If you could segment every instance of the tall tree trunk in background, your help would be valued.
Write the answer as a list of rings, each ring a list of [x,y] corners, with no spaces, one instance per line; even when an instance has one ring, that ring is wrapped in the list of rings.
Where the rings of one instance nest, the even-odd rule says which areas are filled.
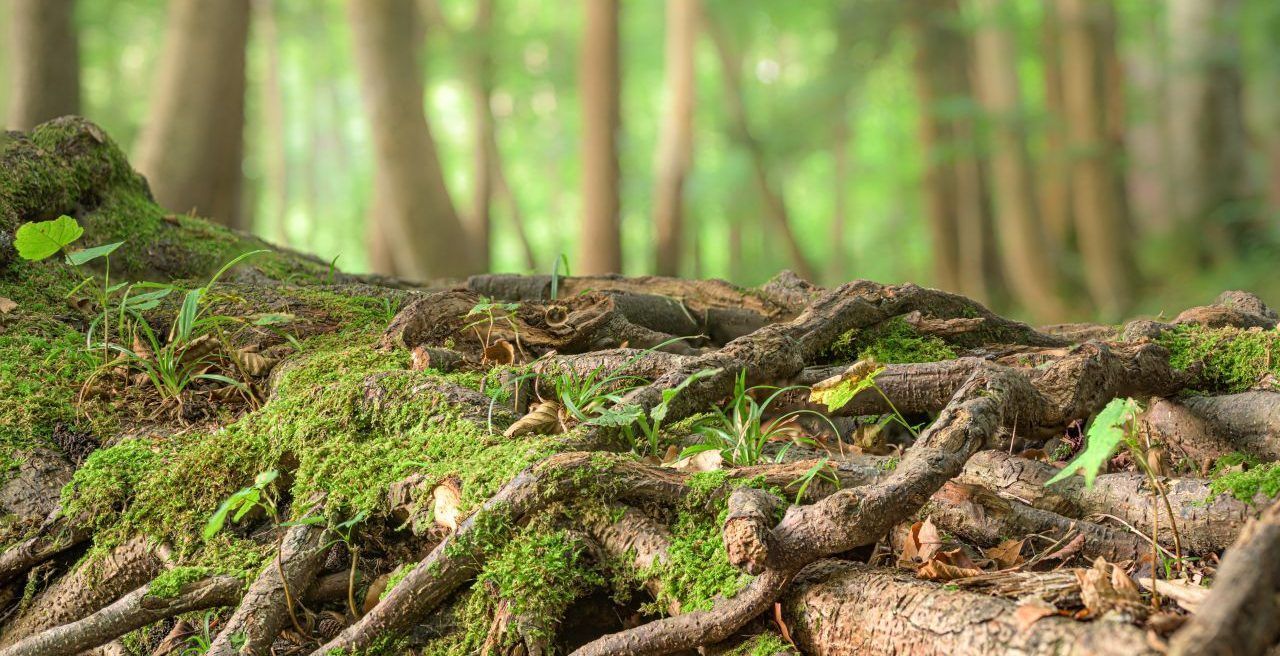
[[[996,13],[1002,4],[997,0],[973,0],[981,16],[981,22],[974,34],[975,60],[975,81],[981,105],[991,117],[992,159],[992,181],[996,207],[996,224],[1006,279],[1017,301],[1039,321],[1061,320],[1066,312],[1058,294],[1060,275],[1054,264],[1055,254],[1047,243],[1037,211],[1032,172],[1027,151],[1021,116],[1021,92],[1016,69],[1016,53],[1010,36],[998,22]]]
[[[276,17],[277,9],[274,0],[253,0],[255,16],[265,56],[262,96],[268,150],[267,157],[267,181],[273,195],[274,215],[271,222],[274,238],[280,245],[289,245],[287,220],[289,195],[288,178],[287,130],[285,118],[285,99],[280,77],[281,64],[280,55],[280,39]]]
[[[580,90],[583,116],[582,185],[583,211],[578,258],[574,271],[584,276],[622,271],[622,257],[620,217],[620,177],[617,138],[620,127],[620,99],[621,83],[619,29],[619,0],[584,0],[586,16],[580,63]]]
[[[1129,162],[1126,169],[1130,211],[1140,236],[1167,234],[1174,227],[1170,183],[1170,145],[1167,101],[1169,97],[1169,42],[1166,31],[1157,14],[1151,13],[1141,18],[1138,35],[1124,55],[1125,69],[1128,75],[1128,84],[1138,104],[1125,128],[1125,147]]]
[[[1117,171],[1121,157],[1108,127],[1111,105],[1108,80],[1108,59],[1102,55],[1111,50],[1099,42],[1114,36],[1108,25],[1110,7],[1090,0],[1056,0],[1056,10],[1061,23],[1062,67],[1062,88],[1071,171],[1070,177],[1074,211],[1073,216],[1084,266],[1086,285],[1097,309],[1105,320],[1119,320],[1133,302],[1133,256],[1122,186],[1118,182]]]
[[[78,34],[74,22],[75,0],[12,0],[9,21],[9,71],[11,95],[6,124],[12,129],[27,130],[42,122],[64,115],[80,113],[80,70]]]
[[[494,193],[493,177],[496,141],[494,136],[495,124],[490,104],[493,86],[492,28],[494,8],[494,0],[477,0],[475,21],[471,30],[471,47],[476,48],[471,61],[470,93],[472,98],[473,126],[473,182],[471,212],[466,221],[467,232],[479,256],[478,264],[481,270],[490,270],[491,253],[491,205]]]
[[[1168,17],[1173,59],[1169,106],[1172,153],[1172,188],[1183,241],[1196,250],[1187,254],[1200,262],[1230,260],[1242,240],[1245,163],[1245,131],[1242,107],[1242,82],[1240,40],[1237,31],[1240,8],[1240,0],[1169,0]]]
[[[680,259],[683,252],[684,184],[691,167],[693,144],[693,119],[695,99],[695,54],[698,18],[698,0],[667,0],[665,27],[665,99],[655,163],[655,186],[653,191],[656,269],[657,275],[680,276]]]
[[[505,168],[497,142],[496,130],[489,135],[494,138],[489,145],[493,156],[491,160],[492,167],[491,176],[495,194],[502,197],[506,203],[512,228],[515,232],[520,245],[526,268],[531,271],[537,268],[536,256],[529,238],[522,211],[518,200],[506,177]]]
[[[1067,109],[1064,98],[1063,79],[1064,58],[1061,20],[1053,5],[1045,9],[1042,30],[1043,36],[1041,49],[1044,59],[1044,93],[1048,122],[1045,132],[1045,154],[1039,165],[1039,207],[1046,235],[1060,251],[1069,243],[1072,223],[1071,186],[1068,141],[1066,137]]]
[[[434,141],[424,113],[422,76],[418,63],[418,16],[411,0],[349,0],[348,13],[353,30],[355,58],[374,147],[377,186],[374,206],[398,273],[419,279],[464,276],[478,272],[477,259],[447,190]]]
[[[720,27],[708,16],[704,16],[704,28],[714,44],[722,66],[722,77],[725,87],[725,96],[731,129],[734,137],[749,155],[752,166],[753,178],[763,200],[765,213],[783,239],[793,265],[800,276],[811,281],[816,280],[816,270],[804,252],[791,225],[791,221],[784,196],[771,179],[765,158],[763,146],[751,131],[746,109],[741,77],[742,60]]]
[[[911,0],[909,22],[916,46],[913,68],[920,110],[919,137],[925,161],[924,182],[926,212],[932,239],[933,284],[939,288],[954,291],[960,290],[957,179],[956,174],[953,124],[944,114],[946,104],[966,93],[964,42],[956,31],[954,5],[951,0]]]
[[[246,50],[250,19],[250,0],[172,0],[169,4],[164,48],[149,114],[136,147],[135,158],[138,170],[146,176],[160,205],[183,212],[191,210],[234,228],[248,229],[241,201],[246,73]]]

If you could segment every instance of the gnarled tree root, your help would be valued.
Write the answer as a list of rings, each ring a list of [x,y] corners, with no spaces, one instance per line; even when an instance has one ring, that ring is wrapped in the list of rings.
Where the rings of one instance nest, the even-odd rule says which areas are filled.
[[[783,615],[794,639],[805,653],[820,656],[872,656],[910,653],[914,656],[1015,653],[1028,655],[1129,656],[1156,654],[1147,643],[1144,630],[1113,621],[1080,622],[1060,617],[1042,618],[1027,628],[1015,616],[1016,604],[1005,599],[955,590],[905,574],[842,561],[820,561],[803,570],[783,598]]]
[[[232,577],[219,576],[187,584],[175,597],[158,597],[150,594],[150,585],[145,585],[83,619],[55,627],[28,637],[0,650],[0,656],[73,656],[83,651],[108,642],[141,627],[188,612],[233,604],[240,598],[241,581]]]

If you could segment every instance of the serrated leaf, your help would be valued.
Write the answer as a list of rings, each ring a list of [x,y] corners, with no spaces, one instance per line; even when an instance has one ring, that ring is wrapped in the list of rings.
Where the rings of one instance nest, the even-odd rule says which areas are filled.
[[[66,261],[73,266],[79,266],[98,258],[107,256],[116,250],[126,242],[121,241],[85,249],[73,252],[67,254]]]
[[[639,405],[631,405],[616,409],[611,408],[605,410],[599,415],[586,422],[586,424],[607,427],[616,427],[627,426],[635,422],[643,416],[643,412]]]
[[[83,229],[71,216],[64,215],[50,221],[27,223],[19,227],[15,235],[14,244],[22,258],[34,261],[46,259],[77,240],[83,233]]]
[[[1137,402],[1132,399],[1115,398],[1095,418],[1086,432],[1087,441],[1084,449],[1057,474],[1045,483],[1046,486],[1061,481],[1080,471],[1084,476],[1086,487],[1091,489],[1094,480],[1124,441],[1126,433],[1126,424],[1134,418],[1141,410]]]

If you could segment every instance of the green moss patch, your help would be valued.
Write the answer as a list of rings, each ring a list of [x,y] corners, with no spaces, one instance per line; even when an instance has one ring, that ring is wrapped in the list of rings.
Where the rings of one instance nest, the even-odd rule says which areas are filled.
[[[829,360],[846,362],[871,358],[882,364],[898,364],[940,361],[957,357],[956,352],[943,340],[935,336],[922,335],[900,318],[896,318],[869,330],[851,330],[841,335],[832,345],[828,354]]]
[[[162,573],[150,582],[148,594],[155,597],[164,598],[172,598],[178,596],[185,586],[209,577],[211,573],[209,569],[201,567],[176,567]]]
[[[1207,386],[1207,391],[1233,393],[1245,391],[1267,374],[1280,375],[1280,331],[1272,330],[1225,328],[1207,328],[1196,325],[1184,325],[1163,331],[1156,340],[1170,351],[1170,365],[1183,371],[1198,365],[1200,369],[1200,380]]]
[[[1213,480],[1210,484],[1210,498],[1226,493],[1242,501],[1252,502],[1256,495],[1261,494],[1269,498],[1273,498],[1280,494],[1280,463],[1269,463],[1241,471],[1222,475]]]

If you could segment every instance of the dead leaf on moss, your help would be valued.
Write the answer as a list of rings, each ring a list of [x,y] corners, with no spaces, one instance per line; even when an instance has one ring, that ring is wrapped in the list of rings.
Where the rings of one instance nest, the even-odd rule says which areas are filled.
[[[665,466],[677,470],[691,473],[715,471],[723,469],[723,456],[719,450],[708,450],[696,454],[692,456],[677,460]]]
[[[19,306],[15,301],[5,297],[0,297],[0,315],[9,314]]]
[[[559,431],[560,425],[560,405],[554,401],[542,401],[533,406],[529,412],[514,423],[503,433],[504,437],[516,437],[529,434],[553,434]]]
[[[457,531],[461,514],[461,481],[455,477],[448,477],[433,489],[434,502],[433,511],[436,524],[445,528],[451,533]]]

